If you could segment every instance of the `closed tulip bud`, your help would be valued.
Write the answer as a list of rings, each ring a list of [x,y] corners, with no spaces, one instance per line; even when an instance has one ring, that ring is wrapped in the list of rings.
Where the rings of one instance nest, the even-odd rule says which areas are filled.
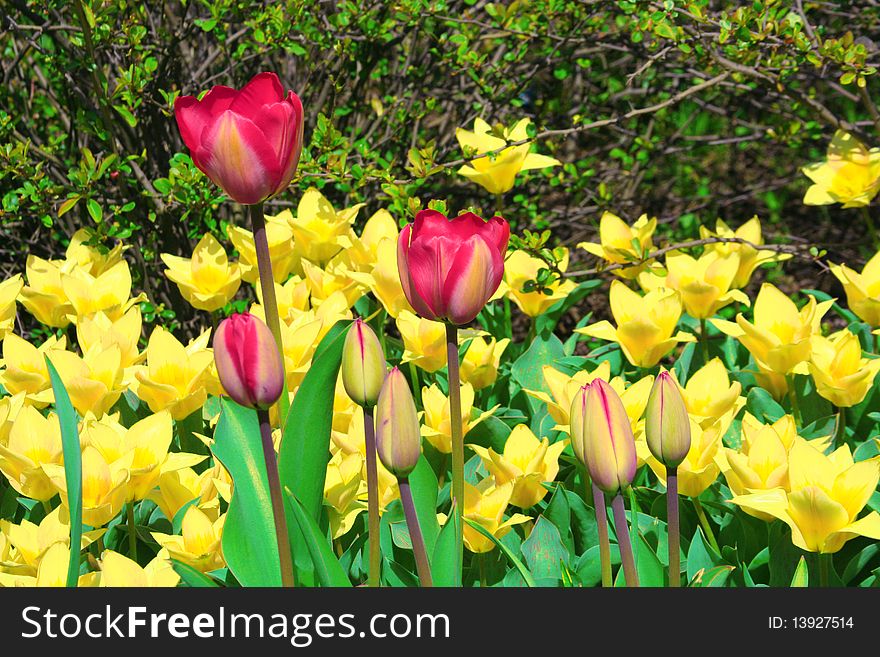
[[[284,378],[281,357],[274,339],[267,325],[253,314],[234,314],[222,321],[217,330],[214,341],[214,357],[219,377],[223,387],[232,399],[241,405],[257,409],[267,409],[278,400],[284,388]]]
[[[394,367],[387,375],[379,393],[376,412],[376,445],[380,460],[387,469],[399,478],[406,478],[415,467],[421,454],[421,440],[418,416],[412,394],[404,376],[398,368]]]
[[[575,397],[571,411],[571,433],[572,445],[576,455],[585,465],[594,483],[605,493],[611,496],[617,495],[631,484],[637,469],[636,447],[630,422],[620,397],[608,383],[601,379],[597,379],[581,388]]]
[[[370,408],[377,403],[385,376],[386,367],[385,360],[381,345],[374,331],[358,317],[349,328],[343,348],[341,371],[343,384],[348,395],[354,402],[363,407]]]
[[[670,468],[676,468],[685,458],[690,448],[691,441],[689,416],[681,392],[669,372],[663,371],[656,378],[649,396],[645,413],[646,422],[645,431],[647,444],[654,457],[661,463]]]

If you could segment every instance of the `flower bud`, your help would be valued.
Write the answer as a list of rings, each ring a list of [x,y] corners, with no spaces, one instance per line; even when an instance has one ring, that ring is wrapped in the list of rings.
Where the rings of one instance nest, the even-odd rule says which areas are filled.
[[[360,406],[370,408],[376,404],[385,377],[386,365],[381,345],[375,333],[361,318],[357,318],[350,327],[347,333],[343,348],[341,369],[343,384],[349,397]]]
[[[646,422],[645,429],[647,444],[653,456],[661,463],[670,468],[675,468],[684,461],[690,448],[691,441],[690,422],[685,403],[678,386],[668,371],[662,371],[655,380],[647,402],[645,413]]]
[[[277,344],[269,329],[263,321],[251,314],[233,314],[219,324],[214,340],[214,357],[221,384],[232,399],[243,406],[258,409],[267,409],[278,400],[284,388],[283,366]]]
[[[637,464],[635,443],[629,419],[620,397],[604,379],[596,379],[583,387],[574,398],[571,411],[571,439],[575,454],[585,465],[593,481],[604,493],[613,496],[627,488],[635,476]]]
[[[394,367],[387,375],[379,393],[376,411],[376,444],[379,458],[384,466],[397,477],[404,478],[415,468],[421,453],[421,440],[418,416],[412,394],[404,376],[398,368]]]

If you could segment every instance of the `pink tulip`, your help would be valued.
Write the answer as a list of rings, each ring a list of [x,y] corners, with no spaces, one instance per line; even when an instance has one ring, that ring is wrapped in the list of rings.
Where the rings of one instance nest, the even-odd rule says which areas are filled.
[[[234,314],[221,322],[216,333],[213,346],[215,363],[221,383],[230,397],[241,405],[258,409],[267,409],[279,399],[284,388],[284,378],[281,357],[271,332],[263,321],[251,314]]]
[[[447,321],[458,326],[466,324],[474,319],[497,289],[502,279],[504,268],[504,258],[510,233],[509,224],[497,215],[486,221],[472,213],[466,213],[450,220],[441,213],[431,210],[422,210],[416,216],[414,222],[404,227],[398,239],[398,265],[402,287],[408,301],[418,314],[427,319]]]
[[[286,95],[276,73],[265,72],[257,75],[239,91],[225,86],[215,86],[199,101],[193,96],[179,97],[174,104],[175,115],[183,140],[189,149],[195,165],[237,202],[248,205],[260,203],[286,189],[295,173],[302,148],[303,132],[303,110],[300,98],[291,90]]]

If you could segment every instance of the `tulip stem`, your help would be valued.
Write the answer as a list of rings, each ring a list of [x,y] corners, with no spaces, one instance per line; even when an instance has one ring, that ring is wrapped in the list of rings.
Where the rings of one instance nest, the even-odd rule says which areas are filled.
[[[677,467],[667,467],[667,530],[669,577],[669,587],[675,588],[680,587],[680,525],[678,495],[678,486]]]
[[[134,511],[134,501],[127,504],[127,524],[129,548],[129,557],[136,562],[137,558],[137,538]]]
[[[610,559],[610,543],[608,527],[606,503],[604,494],[593,482],[592,487],[592,494],[597,523],[602,581],[602,587],[609,588],[613,586],[611,562]]]
[[[418,575],[422,587],[433,587],[433,581],[423,536],[420,527],[408,478],[398,478],[399,491],[411,540]]]
[[[446,323],[449,399],[450,411],[452,454],[452,500],[455,504],[455,511],[458,521],[456,537],[456,542],[459,558],[459,563],[463,563],[464,461],[464,449],[462,431],[461,400],[459,366],[459,359],[457,337],[457,328],[454,324]]]
[[[612,501],[612,508],[618,540],[618,544],[619,548],[627,587],[639,587],[639,578],[635,565],[634,556],[629,531],[627,527],[626,514],[623,497],[618,493]]]
[[[281,357],[282,375],[286,383],[286,376],[284,372],[284,354],[279,315],[274,287],[274,278],[272,272],[271,256],[269,250],[262,202],[249,206],[255,250],[257,258],[259,278],[263,306],[266,322],[274,338]],[[284,429],[289,409],[290,403],[286,384],[279,399],[279,405],[280,427]]]
[[[287,587],[294,587],[294,578],[292,558],[286,521],[282,498],[276,455],[272,438],[272,432],[268,410],[258,409],[257,412],[260,429],[274,522],[280,563],[282,586]]]
[[[413,389],[414,397],[418,407],[423,407],[421,388],[417,368],[414,361],[409,361],[408,366]]]
[[[837,420],[835,424],[834,437],[832,444],[832,449],[835,449],[845,443],[846,439],[846,420],[845,407],[838,406],[837,409]]]
[[[868,206],[865,205],[861,207],[861,211],[865,220],[869,232],[871,236],[872,243],[875,249],[880,249],[880,236],[877,231]]]
[[[710,359],[709,348],[709,338],[707,330],[706,318],[700,318],[700,328],[701,332],[700,339],[701,346],[704,364],[708,363]]]
[[[380,584],[380,542],[377,457],[375,432],[375,428],[372,410],[364,408],[364,425],[366,456],[368,505],[369,570],[368,575],[368,586],[377,588]]]
[[[715,552],[720,555],[720,549],[707,516],[698,498],[691,497],[701,528],[702,528],[708,542]]]
[[[819,587],[826,588],[830,586],[830,577],[831,561],[832,555],[829,553],[820,553],[817,555],[819,567]]]
[[[786,374],[785,378],[788,390],[788,394],[794,419],[797,426],[802,425],[802,419],[798,399],[797,392],[795,388],[795,374]]]

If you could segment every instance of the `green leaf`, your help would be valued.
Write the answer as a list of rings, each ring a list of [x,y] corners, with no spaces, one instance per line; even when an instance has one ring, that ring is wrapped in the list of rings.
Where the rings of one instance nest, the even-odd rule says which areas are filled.
[[[208,575],[201,572],[189,565],[172,559],[171,564],[173,568],[181,578],[181,580],[189,587],[198,588],[220,587],[219,583],[214,579]]]
[[[721,557],[706,543],[702,530],[698,527],[692,539],[688,550],[686,564],[688,581],[692,581],[701,574],[718,565],[722,565],[723,561]]]
[[[790,586],[793,588],[804,588],[808,587],[809,581],[808,570],[806,561],[803,555],[802,555],[795,570]]]
[[[690,586],[703,588],[712,587],[723,587],[730,575],[736,568],[731,565],[719,565],[708,569],[699,571],[695,579],[691,581]]]
[[[305,540],[315,568],[317,578],[321,585],[327,587],[350,587],[351,583],[345,571],[335,556],[330,542],[321,532],[315,521],[308,514],[289,488],[285,488],[288,516],[294,520]]]
[[[87,199],[87,209],[89,214],[96,223],[101,223],[103,216],[103,211],[99,203],[93,199]]]
[[[59,218],[72,209],[81,198],[78,194],[74,196],[69,198],[62,202],[58,210],[57,215]]]
[[[409,481],[415,507],[427,554],[432,554],[440,531],[440,527],[437,516],[438,480],[426,458],[422,455],[413,471],[409,475]]]
[[[66,583],[66,587],[76,587],[78,582],[80,561],[80,551],[82,531],[82,461],[81,446],[79,437],[77,416],[65,387],[57,371],[47,355],[44,355],[52,386],[61,432],[64,461],[66,492],[70,526],[70,553]]]
[[[459,559],[459,553],[456,541],[456,528],[458,524],[458,515],[452,510],[448,519],[438,535],[431,560],[431,569],[433,582],[436,587],[448,587],[461,586],[462,565]]]
[[[540,336],[535,338],[525,353],[520,356],[513,364],[511,370],[512,379],[524,389],[539,390],[549,393],[551,392],[544,382],[543,371],[543,366],[565,356],[563,345],[559,338],[551,333],[548,337]],[[527,402],[534,416],[543,403],[527,395]]]
[[[538,519],[527,540],[523,542],[521,549],[530,573],[536,580],[550,579],[560,583],[562,576],[562,566],[570,563],[570,554],[563,542],[558,528],[541,514]]]
[[[213,454],[229,472],[235,482],[222,537],[222,548],[228,567],[243,586],[281,586],[280,563],[267,476],[258,421],[256,412],[223,397],[221,401],[221,413],[214,435]]]
[[[535,587],[536,583],[532,575],[519,558],[506,546],[493,535],[480,525],[466,517],[465,520],[471,527],[491,541],[500,548],[502,552],[516,568],[528,587]]]
[[[766,423],[773,423],[785,414],[784,408],[772,398],[769,392],[762,388],[755,387],[750,390],[747,396],[747,400],[746,409],[759,420]]]

